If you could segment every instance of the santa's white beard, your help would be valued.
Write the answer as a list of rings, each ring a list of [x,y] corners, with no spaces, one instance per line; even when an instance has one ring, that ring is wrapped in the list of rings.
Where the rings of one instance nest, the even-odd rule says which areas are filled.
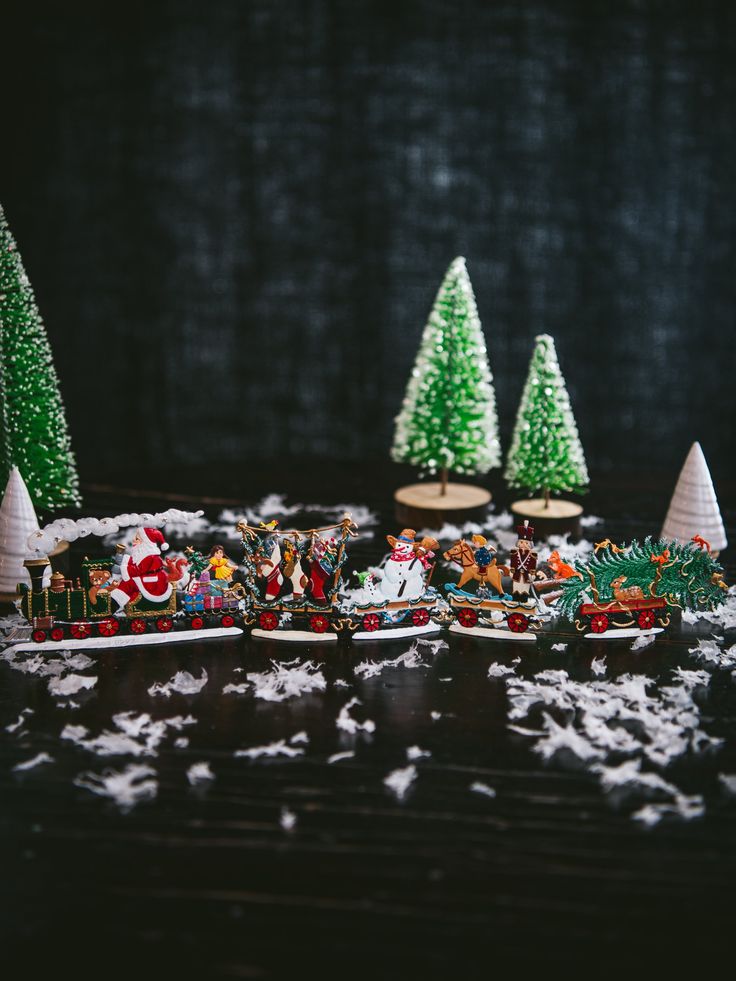
[[[131,557],[134,563],[138,564],[145,558],[151,555],[156,555],[160,554],[158,548],[151,542],[147,543],[144,543],[131,547]]]

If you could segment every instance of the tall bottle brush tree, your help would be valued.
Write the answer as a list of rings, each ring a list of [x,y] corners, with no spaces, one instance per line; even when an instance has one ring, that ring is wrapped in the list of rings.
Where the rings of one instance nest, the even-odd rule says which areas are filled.
[[[449,471],[465,474],[484,473],[501,463],[495,395],[484,336],[478,314],[475,298],[464,258],[458,257],[451,264],[439,289],[426,326],[396,425],[391,455],[395,461],[409,463],[428,473],[441,475],[441,494],[445,493]]]
[[[545,507],[549,507],[550,493],[571,492],[581,493],[587,489],[589,479],[583,450],[563,377],[559,365],[553,338],[548,335],[541,335],[536,338],[528,374],[518,412],[505,472],[505,478],[510,488],[524,488],[531,494],[542,490]]]
[[[77,472],[50,347],[32,289],[3,210],[0,205],[0,485],[4,486],[13,466],[18,466],[35,506],[47,509],[81,504]]]

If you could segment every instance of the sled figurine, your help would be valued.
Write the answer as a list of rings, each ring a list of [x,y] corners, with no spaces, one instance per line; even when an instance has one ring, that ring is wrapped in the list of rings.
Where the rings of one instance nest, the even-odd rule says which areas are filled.
[[[647,538],[641,543],[634,541],[624,549],[607,540],[597,545],[594,557],[585,565],[575,566],[576,575],[563,579],[556,603],[556,610],[573,621],[577,629],[591,639],[622,639],[634,636],[658,634],[669,625],[673,608],[702,611],[714,609],[725,601],[727,591],[722,568],[710,552],[694,540],[685,544]]]
[[[430,537],[418,539],[415,530],[406,528],[397,536],[387,535],[387,541],[392,550],[378,568],[367,574],[359,574],[361,589],[342,607],[349,616],[354,640],[388,640],[436,632],[441,628],[441,608],[444,604],[439,593],[430,583],[434,571],[436,550],[440,547],[438,541]]]
[[[198,631],[199,638],[241,635],[243,588],[229,579],[215,580],[208,570],[212,568],[208,558],[188,547],[179,558],[163,557],[169,546],[160,527],[142,526],[137,528],[129,546],[117,545],[111,557],[83,558],[79,577],[71,579],[58,572],[51,575],[49,587],[42,585],[50,561],[44,556],[26,560],[32,585],[19,584],[20,612],[30,625],[30,636],[34,644],[50,648],[63,641],[67,647],[83,642],[92,644],[97,637],[108,646],[125,646],[191,639],[189,631]]]
[[[538,604],[532,588],[538,576],[536,570],[537,554],[533,547],[534,528],[526,521],[517,528],[518,542],[511,552],[511,566],[497,565],[496,550],[482,535],[474,535],[470,542],[461,539],[453,544],[444,554],[445,560],[457,563],[461,568],[461,576],[457,585],[447,584],[446,588],[453,621],[448,629],[452,632],[488,638],[534,642],[541,622],[538,616]],[[475,593],[465,591],[462,587],[471,582],[478,582]],[[505,590],[503,579],[511,575],[511,594]]]
[[[357,536],[357,527],[347,513],[340,523],[322,528],[281,530],[275,520],[255,527],[242,521],[236,526],[242,537],[245,573],[246,611],[244,620],[253,637],[298,643],[335,642],[339,633],[350,632],[351,624],[339,608],[338,599],[342,569],[347,557],[347,547],[350,539]]]

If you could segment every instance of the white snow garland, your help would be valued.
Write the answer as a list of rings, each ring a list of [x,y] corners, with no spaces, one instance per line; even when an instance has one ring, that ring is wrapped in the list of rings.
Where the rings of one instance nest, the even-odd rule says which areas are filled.
[[[90,535],[102,537],[116,534],[121,528],[136,527],[162,527],[170,523],[179,525],[186,524],[202,515],[204,511],[189,512],[178,509],[170,509],[164,512],[154,513],[127,513],[100,519],[88,517],[78,519],[60,518],[28,536],[28,546],[31,551],[43,555],[48,554],[62,541],[71,542]]]

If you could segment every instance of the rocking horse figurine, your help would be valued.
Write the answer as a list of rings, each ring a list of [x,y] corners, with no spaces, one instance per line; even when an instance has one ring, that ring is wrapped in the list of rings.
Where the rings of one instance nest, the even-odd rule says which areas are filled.
[[[483,535],[473,535],[470,542],[463,540],[456,541],[443,555],[446,560],[458,564],[461,568],[461,575],[457,584],[447,584],[445,587],[454,621],[449,629],[454,632],[469,633],[483,637],[534,641],[536,637],[534,631],[539,625],[536,602],[530,598],[515,599],[508,595],[503,584],[503,576],[508,576],[511,570],[508,566],[498,564],[495,555],[496,550]],[[471,582],[478,582],[477,593],[466,592],[462,587]]]
[[[478,535],[473,535],[471,540],[473,545],[462,539],[456,542],[451,548],[444,552],[444,559],[459,564],[462,570],[462,574],[454,590],[462,590],[465,584],[473,580],[479,583],[484,587],[490,586],[500,595],[504,595],[504,589],[502,583],[502,575],[508,575],[509,569],[504,566],[498,566],[496,559],[492,553],[496,552],[495,547],[489,544],[484,536]]]

